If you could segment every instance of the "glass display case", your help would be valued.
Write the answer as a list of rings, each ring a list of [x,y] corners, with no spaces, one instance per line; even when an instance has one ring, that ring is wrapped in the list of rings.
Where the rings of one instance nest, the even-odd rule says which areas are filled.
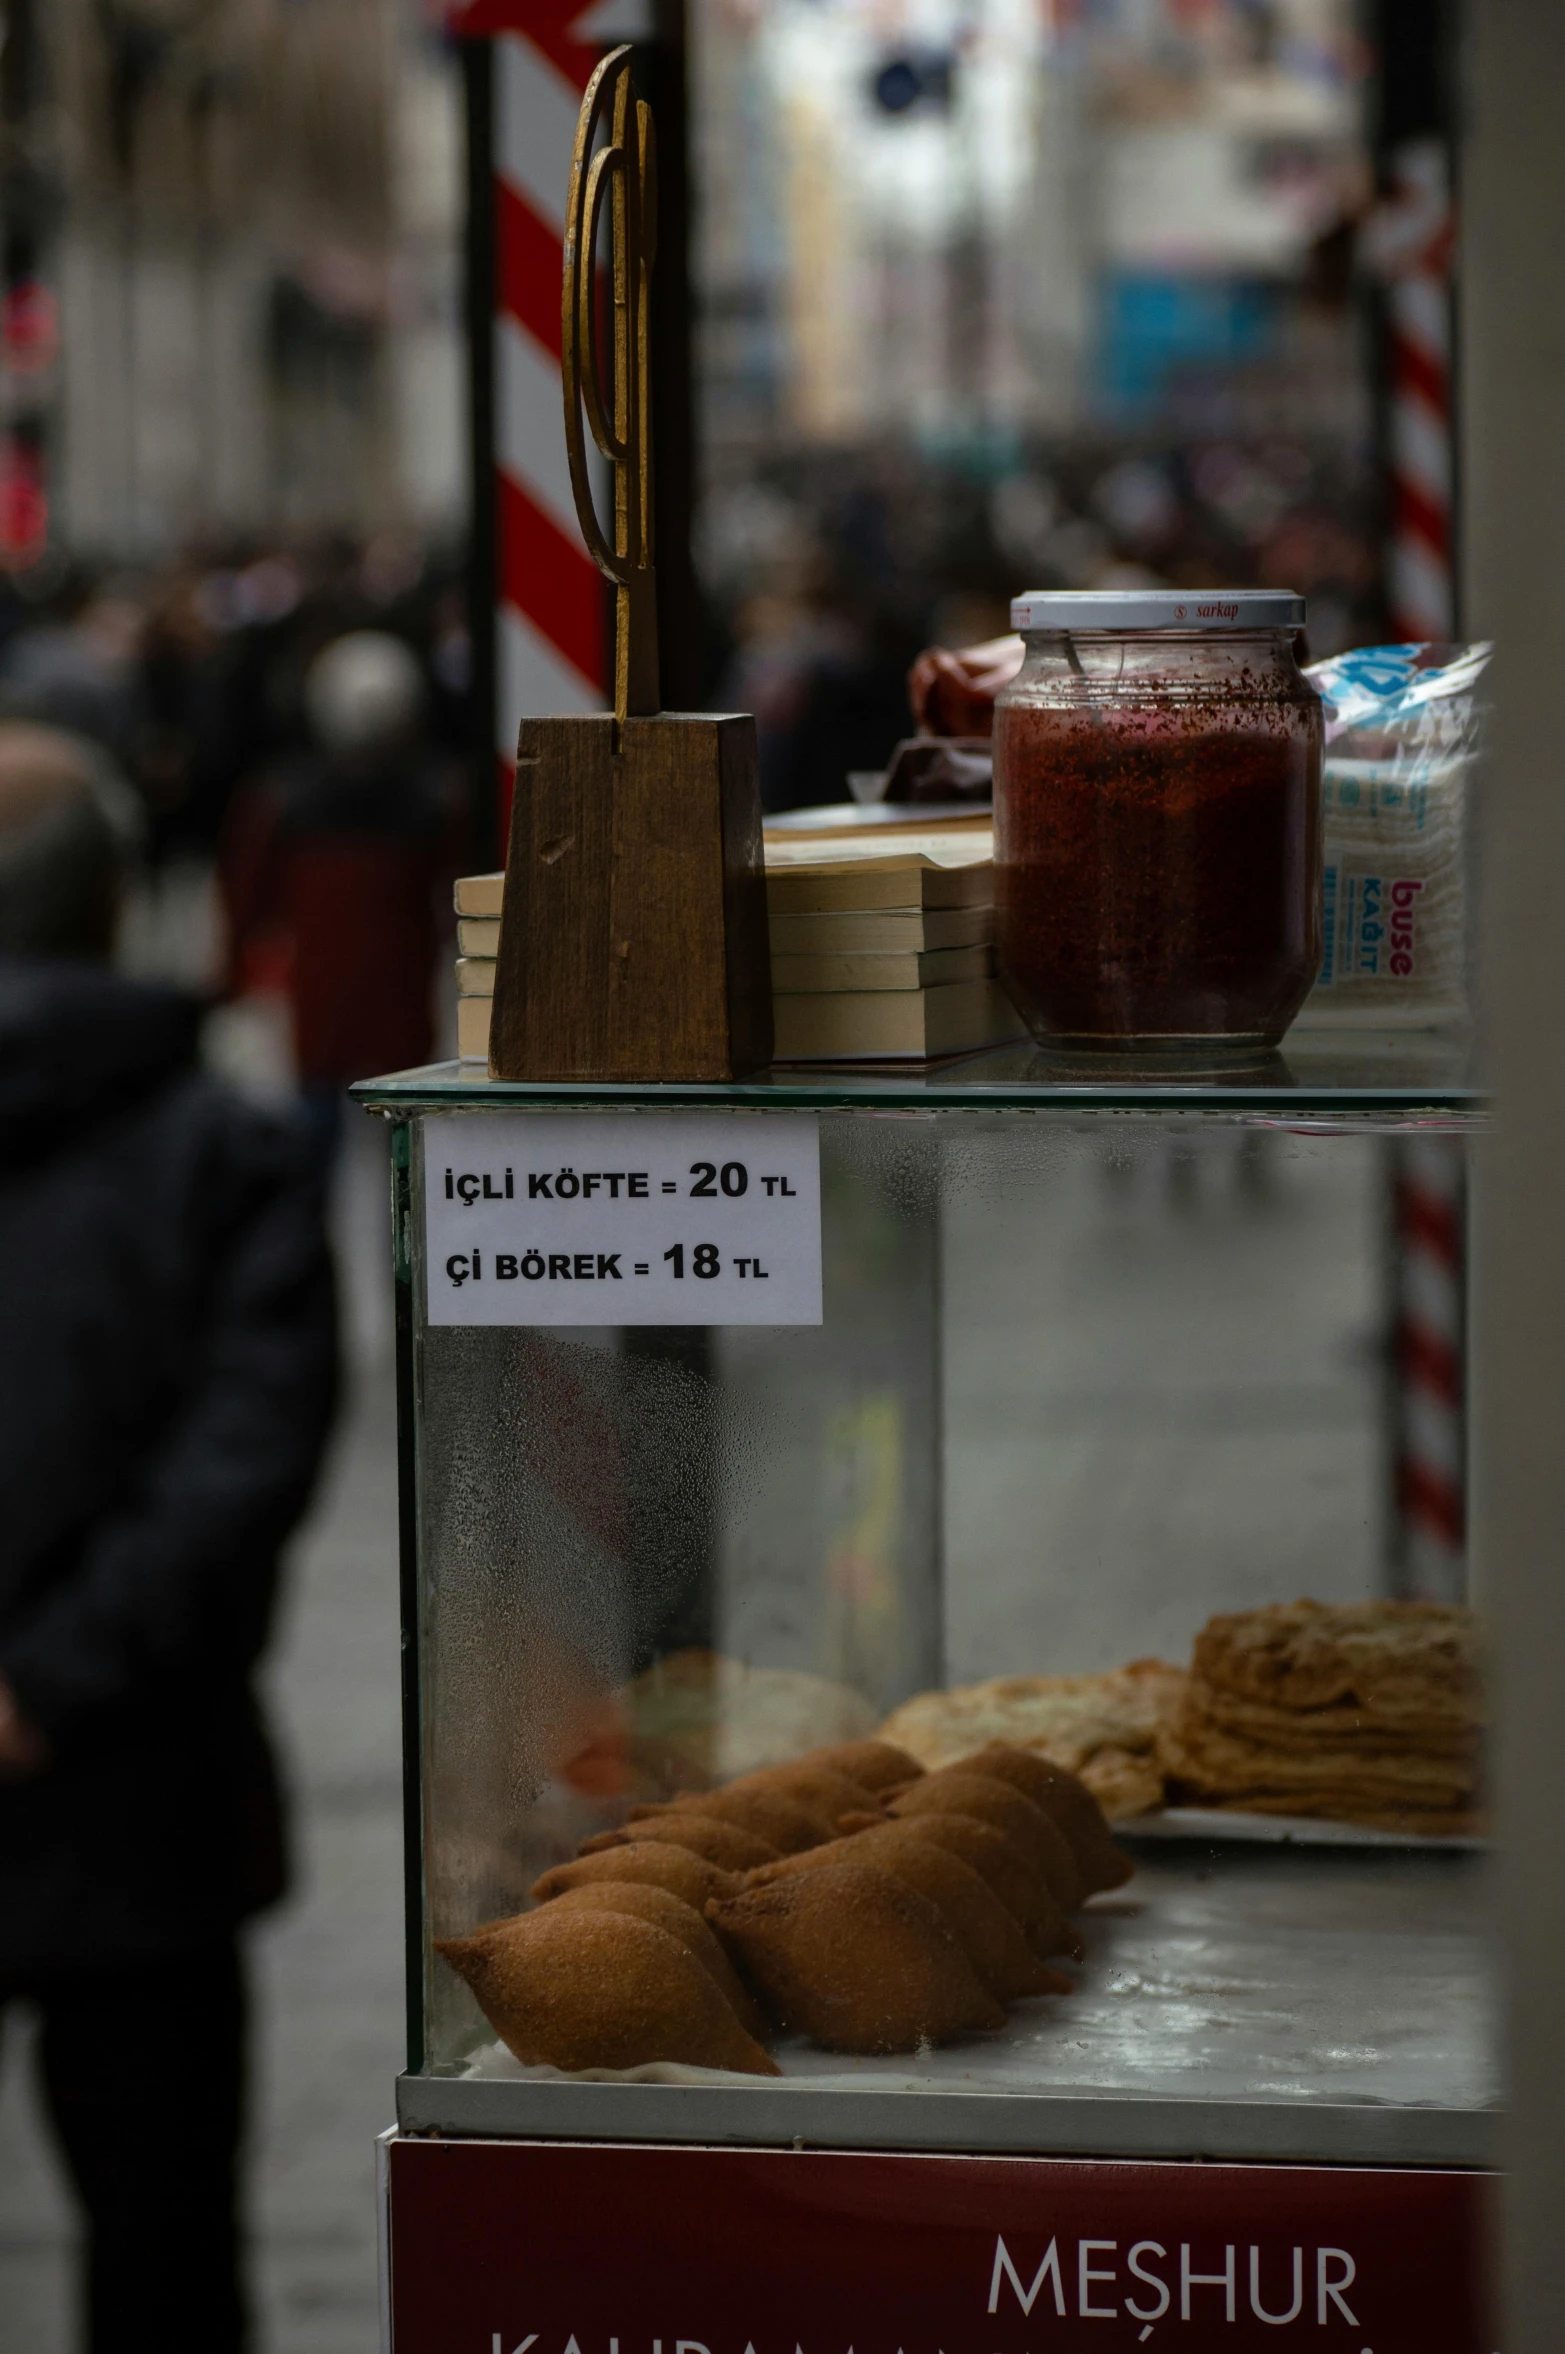
[[[1439,1151],[1454,1180],[1484,1110],[1454,1045],[1297,1035],[1269,1067],[1182,1081],[1110,1066],[1065,1077],[1023,1046],[920,1074],[775,1074],[729,1087],[516,1087],[455,1064],[365,1084],[358,1098],[392,1123],[402,1420],[410,2054],[397,2099],[401,2133],[716,2147],[1038,2154],[1457,2170],[1487,2163],[1495,2088],[1481,1788],[1481,1659],[1457,1564],[1427,1610],[1404,1606],[1424,1575],[1396,1545],[1393,1167],[1410,1138]],[[670,1962],[665,1914],[593,1897],[515,1968],[482,1933],[551,1910],[561,1890],[620,1888],[645,1875],[699,1921]],[[513,2025],[542,2001],[531,1969],[560,1997],[550,2061]],[[721,2031],[679,2011],[698,1938],[704,2003],[722,1978]],[[979,1823],[943,1846],[930,1818]],[[1017,1751],[1060,1770],[1034,1787]]]

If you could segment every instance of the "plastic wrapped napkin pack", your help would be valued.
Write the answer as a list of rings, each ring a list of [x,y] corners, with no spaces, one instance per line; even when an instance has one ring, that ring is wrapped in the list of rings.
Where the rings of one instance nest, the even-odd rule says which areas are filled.
[[[1481,688],[1491,649],[1487,643],[1452,646],[1408,644],[1354,650],[1307,671],[1328,706],[1324,774],[1324,951],[1321,975],[1298,1019],[1307,1027],[1434,1027],[1466,1018],[1468,1007],[1469,905],[1469,799],[1480,753],[1485,709]]]

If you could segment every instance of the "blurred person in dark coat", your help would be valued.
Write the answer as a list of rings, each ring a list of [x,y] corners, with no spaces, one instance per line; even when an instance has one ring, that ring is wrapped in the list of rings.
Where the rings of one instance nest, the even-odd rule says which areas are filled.
[[[246,1997],[237,1930],[284,1886],[281,1801],[251,1680],[270,1628],[280,1552],[310,1497],[335,1402],[334,1305],[314,1157],[288,1126],[236,1099],[197,1063],[198,1003],[172,990],[119,979],[107,966],[126,861],[124,822],[100,754],[58,730],[0,723],[0,1527],[0,2016],[19,1997],[39,2010],[42,2095],[87,2220],[86,2337],[93,2353],[227,2354],[247,2343],[236,2189],[245,2095]]]
[[[137,668],[142,616],[132,596],[98,589],[86,574],[72,573],[45,610],[14,631],[0,650],[0,710],[8,717],[53,724],[97,743],[119,761],[129,757],[143,714]]]
[[[402,639],[364,629],[339,636],[316,656],[305,679],[305,706],[315,745],[241,794],[233,809],[221,860],[235,987],[242,994],[250,971],[282,975],[291,1010],[301,1095],[328,1150],[335,1140],[346,1086],[356,1078],[426,1062],[433,1048],[436,963],[452,928],[452,883],[464,864],[467,822],[451,765],[430,751],[425,734],[427,695],[418,660]]]

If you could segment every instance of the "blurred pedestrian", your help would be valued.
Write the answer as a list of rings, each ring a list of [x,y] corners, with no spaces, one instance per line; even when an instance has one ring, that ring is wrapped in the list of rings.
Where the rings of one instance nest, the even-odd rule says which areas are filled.
[[[768,814],[846,800],[849,771],[882,768],[905,727],[904,650],[889,639],[877,615],[855,612],[845,597],[822,588],[805,599],[766,593],[749,597],[737,617],[737,647],[718,696],[719,707],[754,711],[757,728],[762,807]]]
[[[58,726],[95,741],[122,763],[131,756],[142,711],[138,671],[142,614],[134,596],[122,587],[99,587],[87,574],[72,571],[40,614],[11,633],[0,653],[0,709],[6,716]]]
[[[314,745],[237,796],[221,861],[236,992],[243,993],[251,974],[280,975],[290,1004],[300,1093],[327,1154],[335,1144],[346,1086],[356,1078],[426,1062],[433,1048],[436,965],[452,927],[451,886],[466,857],[466,817],[452,765],[430,749],[425,732],[427,697],[420,663],[404,641],[385,632],[365,630],[340,635],[314,658],[305,681],[305,703]]]
[[[308,1501],[334,1409],[333,1290],[313,1158],[283,1122],[241,1103],[197,1064],[197,1001],[116,976],[107,964],[127,865],[126,797],[93,749],[54,729],[0,723],[0,1526],[0,2021],[17,1998],[37,2007],[42,2096],[86,2218],[85,2336],[93,2354],[232,2354],[247,2343],[237,2195],[246,2080],[246,1987],[237,1930],[284,1886],[282,1807],[251,1679],[271,1622],[280,1551]]]

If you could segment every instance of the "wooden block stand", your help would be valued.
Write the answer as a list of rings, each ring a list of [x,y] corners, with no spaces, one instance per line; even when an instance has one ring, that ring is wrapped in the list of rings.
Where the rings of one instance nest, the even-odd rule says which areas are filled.
[[[749,715],[661,714],[616,720],[611,714],[523,719],[521,729],[503,903],[490,1050],[490,1074],[505,1080],[727,1080],[767,1066],[773,1053],[770,970],[754,720]]]

